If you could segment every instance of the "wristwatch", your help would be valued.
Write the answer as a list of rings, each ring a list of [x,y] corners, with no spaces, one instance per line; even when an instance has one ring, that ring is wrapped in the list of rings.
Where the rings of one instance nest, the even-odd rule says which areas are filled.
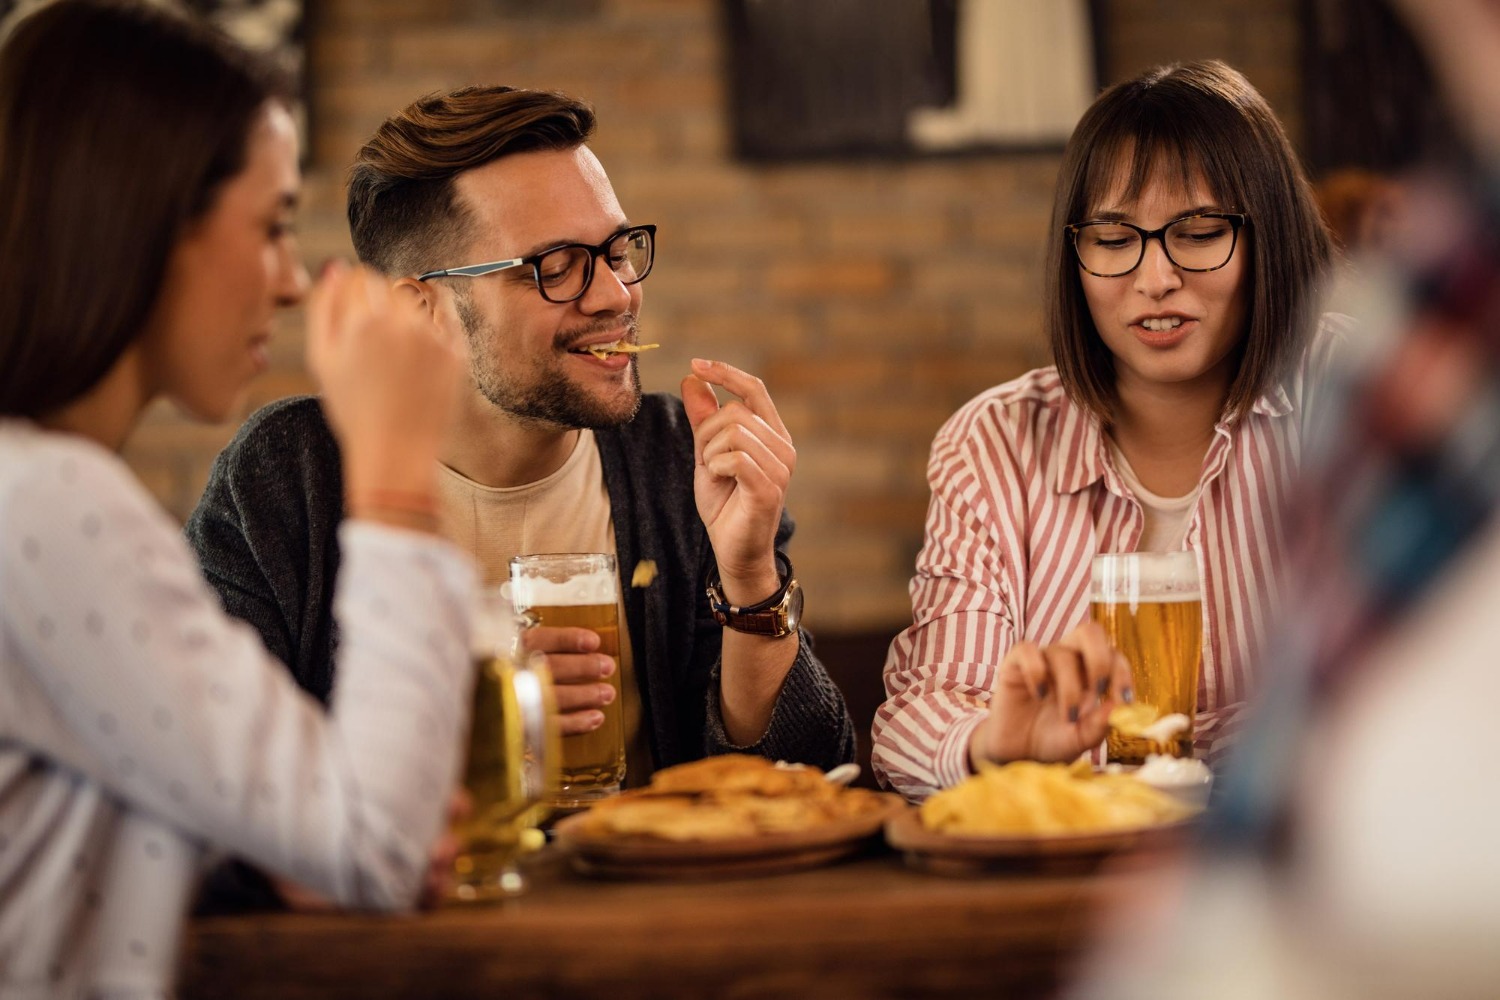
[[[720,625],[744,633],[779,638],[794,634],[798,631],[803,607],[803,595],[789,559],[778,550],[775,555],[782,582],[781,587],[767,599],[751,606],[737,607],[729,604],[724,596],[720,580],[716,577],[709,582],[706,592],[714,618]]]

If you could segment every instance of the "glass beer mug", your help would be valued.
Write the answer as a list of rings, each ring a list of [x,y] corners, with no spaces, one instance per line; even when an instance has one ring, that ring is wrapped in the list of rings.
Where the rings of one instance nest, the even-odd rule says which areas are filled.
[[[557,553],[515,556],[511,561],[511,595],[517,612],[536,624],[554,627],[580,627],[594,631],[601,641],[597,651],[613,658],[615,669],[606,681],[614,687],[615,699],[603,707],[604,724],[592,732],[563,738],[560,788],[551,803],[559,809],[576,809],[618,792],[625,777],[626,763],[622,702],[619,621],[619,582],[614,555],[599,553]]]
[[[1202,595],[1195,552],[1178,552],[1103,554],[1094,557],[1091,569],[1091,610],[1093,619],[1103,625],[1113,645],[1123,653],[1131,665],[1135,703],[1154,706],[1162,715],[1180,713],[1188,718],[1189,728],[1171,739],[1163,749],[1178,757],[1192,757],[1192,742],[1202,657]],[[1138,764],[1157,748],[1140,737],[1123,736],[1110,729],[1107,750],[1108,760]]]
[[[462,784],[472,802],[470,817],[454,825],[459,846],[454,865],[455,880],[454,897],[462,902],[499,899],[525,891],[525,880],[516,862],[522,853],[541,845],[542,837],[536,826],[550,811],[546,803],[557,792],[561,750],[551,679],[543,658],[522,654],[518,642],[521,623],[501,587],[483,590],[475,620],[472,647],[477,667]]]

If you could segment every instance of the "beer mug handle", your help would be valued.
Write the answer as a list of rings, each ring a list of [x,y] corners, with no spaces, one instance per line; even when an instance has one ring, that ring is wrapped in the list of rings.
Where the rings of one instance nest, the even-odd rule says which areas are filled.
[[[522,797],[533,804],[543,801],[556,790],[557,754],[560,750],[556,735],[548,729],[556,726],[555,713],[548,688],[549,680],[545,667],[532,662],[527,669],[517,670],[513,677],[513,689],[519,710],[520,722],[523,732],[523,744],[527,749],[520,759]]]

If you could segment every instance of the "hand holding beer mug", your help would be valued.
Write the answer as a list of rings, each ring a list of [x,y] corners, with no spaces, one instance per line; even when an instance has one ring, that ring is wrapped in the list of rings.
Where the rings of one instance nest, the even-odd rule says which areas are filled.
[[[541,833],[533,828],[548,812],[545,803],[556,790],[561,755],[552,687],[546,666],[539,657],[519,655],[517,641],[521,624],[499,587],[482,592],[472,644],[477,666],[463,783],[472,805],[468,815],[453,826],[459,845],[454,861],[455,897],[463,902],[503,898],[523,891],[526,883],[515,861]]]
[[[562,740],[561,784],[552,804],[561,808],[577,808],[618,791],[625,776],[624,728],[621,707],[618,606],[619,586],[615,558],[605,553],[522,555],[511,560],[511,596],[516,609],[553,637],[570,637],[585,629],[591,649],[581,648],[576,641],[559,650],[549,641],[545,650],[558,664],[559,702],[576,717],[586,714],[573,704],[575,689],[603,719],[593,728],[568,727]],[[598,695],[608,692],[607,700],[597,701]]]
[[[1193,729],[1202,656],[1202,603],[1196,556],[1192,551],[1096,555],[1092,565],[1091,596],[1092,617],[1106,628],[1111,642],[1130,661],[1135,705],[1154,707],[1161,715],[1180,714],[1188,719],[1187,727],[1159,743],[1138,735],[1125,735],[1112,728],[1108,736],[1108,759],[1129,763],[1142,763],[1148,753],[1167,751],[1180,758],[1192,756]]]

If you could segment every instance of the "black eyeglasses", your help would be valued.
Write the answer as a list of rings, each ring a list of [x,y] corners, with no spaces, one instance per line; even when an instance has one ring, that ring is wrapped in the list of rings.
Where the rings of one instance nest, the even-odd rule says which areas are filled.
[[[531,265],[538,292],[547,300],[556,303],[571,302],[583,296],[591,284],[595,258],[603,256],[622,285],[639,283],[649,274],[653,264],[656,226],[647,224],[621,230],[597,246],[581,244],[564,244],[527,257],[478,264],[423,273],[416,280],[423,281],[440,277],[477,277],[526,265]]]
[[[1118,277],[1132,272],[1143,260],[1147,241],[1154,238],[1159,241],[1169,261],[1183,270],[1201,272],[1216,270],[1226,265],[1232,258],[1240,229],[1249,223],[1250,215],[1242,213],[1204,213],[1176,219],[1155,230],[1147,230],[1126,222],[1086,222],[1065,226],[1077,258],[1084,271],[1099,277]]]

